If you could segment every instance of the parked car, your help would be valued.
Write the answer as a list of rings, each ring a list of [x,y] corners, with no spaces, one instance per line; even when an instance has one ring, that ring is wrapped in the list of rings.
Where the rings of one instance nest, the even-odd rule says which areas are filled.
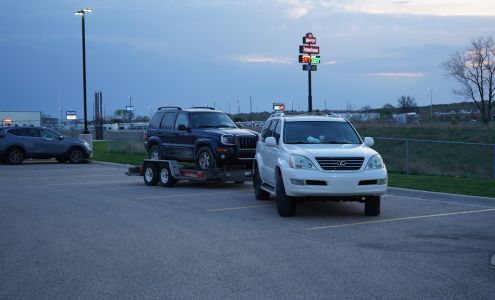
[[[255,154],[256,144],[259,134],[253,131],[239,128],[233,120],[224,112],[209,108],[195,108],[183,109],[179,107],[160,107],[153,117],[146,132],[144,144],[150,159],[167,159],[171,160],[195,162],[198,169],[203,170],[211,170],[217,168],[239,166],[251,169]]]
[[[357,201],[365,203],[365,214],[372,216],[380,215],[380,196],[386,192],[388,177],[385,165],[380,155],[374,150],[370,148],[374,143],[373,138],[367,137],[362,140],[352,125],[346,120],[340,117],[322,116],[285,116],[282,112],[271,116],[263,127],[260,140],[257,144],[253,183],[256,198],[260,200],[266,200],[272,195],[276,197],[276,203],[279,214],[284,217],[295,215],[298,199],[307,199],[343,201]]]
[[[60,162],[65,162],[68,160],[72,163],[80,163],[85,159],[92,157],[92,150],[90,145],[85,141],[66,137],[52,130],[41,127],[0,127],[0,159],[9,164],[20,164],[26,158],[40,159],[55,158]]]

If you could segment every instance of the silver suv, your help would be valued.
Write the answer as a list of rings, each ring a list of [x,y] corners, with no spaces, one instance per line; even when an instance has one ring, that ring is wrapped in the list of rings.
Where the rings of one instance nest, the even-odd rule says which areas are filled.
[[[54,131],[40,127],[0,127],[0,160],[4,161],[9,164],[20,164],[26,158],[34,158],[38,159],[55,158],[60,162],[64,162],[69,161],[76,164],[82,162],[83,160],[92,156],[92,150],[90,145],[85,141],[66,137]]]
[[[330,116],[286,116],[282,114],[275,114],[268,119],[263,128],[260,140],[257,144],[253,179],[256,199],[265,200],[272,195],[276,197],[277,210],[281,216],[291,216],[295,214],[297,201],[301,199],[309,199],[365,202],[365,215],[374,216],[380,214],[380,197],[387,189],[387,171],[380,155],[374,150],[370,148],[374,143],[373,139],[369,137],[362,139],[351,124],[343,118]]]

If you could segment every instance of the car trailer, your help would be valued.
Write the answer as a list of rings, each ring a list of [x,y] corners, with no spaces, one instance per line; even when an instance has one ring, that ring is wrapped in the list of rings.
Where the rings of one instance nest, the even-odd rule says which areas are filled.
[[[177,181],[185,180],[192,181],[214,181],[219,182],[232,181],[236,183],[243,183],[247,181],[252,181],[252,170],[246,169],[218,169],[203,171],[205,170],[199,170],[190,164],[182,164],[175,160],[157,160],[145,159],[141,167],[130,167],[126,173],[129,176],[142,176],[146,185],[151,186],[157,185],[159,183],[165,187],[173,187]]]

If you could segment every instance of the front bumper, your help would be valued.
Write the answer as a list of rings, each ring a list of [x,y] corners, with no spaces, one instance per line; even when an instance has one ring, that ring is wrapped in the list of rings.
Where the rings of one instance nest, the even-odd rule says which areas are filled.
[[[315,196],[378,196],[382,195],[386,192],[388,179],[387,173],[386,169],[357,171],[353,172],[349,172],[337,171],[331,172],[316,170],[306,170],[287,168],[282,171],[284,184],[287,195],[296,197]]]

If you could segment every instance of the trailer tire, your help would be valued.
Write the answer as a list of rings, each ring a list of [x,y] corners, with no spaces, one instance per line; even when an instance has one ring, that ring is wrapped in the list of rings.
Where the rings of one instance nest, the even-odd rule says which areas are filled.
[[[173,187],[177,181],[172,175],[170,169],[167,165],[162,165],[160,168],[159,173],[158,175],[160,184],[164,187]]]
[[[367,196],[365,200],[365,215],[368,216],[378,216],[380,213],[380,207],[381,197],[379,196]]]
[[[149,163],[145,163],[143,167],[143,177],[145,184],[149,186],[153,186],[157,185],[158,181],[158,169],[156,165]]]

